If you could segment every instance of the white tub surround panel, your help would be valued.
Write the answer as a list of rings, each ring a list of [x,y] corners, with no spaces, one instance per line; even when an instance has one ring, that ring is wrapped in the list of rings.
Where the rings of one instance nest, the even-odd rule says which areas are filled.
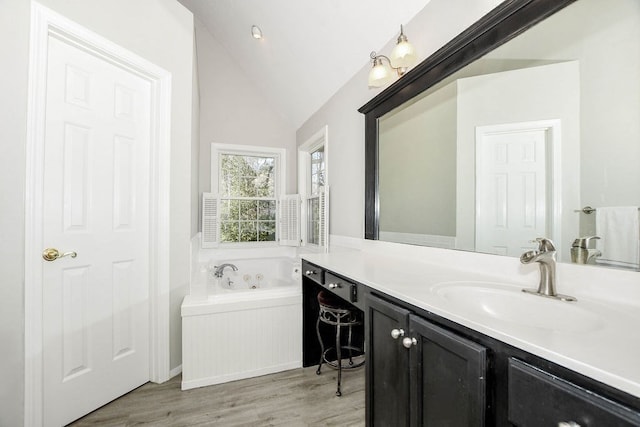
[[[527,318],[519,317],[513,321],[502,320],[478,313],[473,304],[482,305],[482,298],[465,305],[442,297],[437,292],[439,284],[455,281],[468,282],[488,282],[509,285],[518,293],[520,288],[538,288],[538,265],[521,265],[518,259],[431,248],[421,248],[381,242],[364,241],[362,251],[338,251],[325,254],[302,255],[304,259],[396,298],[570,369],[640,398],[640,341],[636,338],[640,325],[640,275],[634,272],[612,271],[595,267],[558,264],[558,292],[578,297],[577,303],[550,301],[561,305],[573,304],[587,314],[589,322],[577,323],[584,317],[575,315],[577,311],[567,306],[567,321],[557,327],[537,327],[534,316],[544,317],[549,314],[543,311]],[[532,306],[538,306],[536,298],[543,298],[531,294]]]
[[[301,367],[302,363],[302,323],[301,294],[298,287],[296,295],[283,296],[279,293],[270,298],[267,291],[264,298],[245,301],[216,303],[215,300],[203,300],[186,296],[182,306],[183,338],[183,367],[182,386],[183,390],[263,375]]]

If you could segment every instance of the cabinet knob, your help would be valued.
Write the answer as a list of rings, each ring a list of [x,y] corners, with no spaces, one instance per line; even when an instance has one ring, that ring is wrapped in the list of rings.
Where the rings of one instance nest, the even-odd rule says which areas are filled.
[[[314,272],[316,271],[311,270],[307,270],[305,273],[305,275],[310,276],[316,273]]]
[[[405,333],[403,329],[393,329],[391,332],[391,336],[393,339],[397,339],[402,336],[404,336],[404,332]]]
[[[331,283],[327,286],[331,289],[335,289],[340,287],[340,285],[338,284]]]
[[[413,346],[417,345],[417,341],[416,338],[405,337],[402,341],[402,345],[406,348],[408,349],[412,347]]]
[[[558,422],[557,426],[560,427],[579,427],[581,426],[577,423],[573,421],[560,421],[562,422]]]

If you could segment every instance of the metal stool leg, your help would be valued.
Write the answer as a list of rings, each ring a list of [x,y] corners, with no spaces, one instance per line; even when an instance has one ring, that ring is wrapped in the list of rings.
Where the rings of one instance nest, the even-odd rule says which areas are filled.
[[[323,340],[320,331],[320,316],[319,314],[316,324],[316,329],[318,340],[320,344],[321,347],[320,358],[317,370],[316,369],[316,374],[319,375],[321,374],[321,368],[324,361],[324,354],[325,350]]]
[[[350,323],[349,326],[348,339],[349,359],[349,365],[353,365],[353,356],[352,337],[352,326]]]
[[[322,291],[318,296],[319,308],[319,313],[316,325],[316,331],[321,349],[321,353],[320,358],[316,372],[317,376],[321,374],[321,368],[325,363],[338,371],[337,375],[336,396],[342,396],[341,390],[342,372],[343,368],[348,370],[360,367],[364,364],[364,359],[356,364],[353,359],[355,351],[358,355],[362,355],[362,349],[358,347],[353,348],[353,325],[363,325],[356,314],[350,309],[346,307],[330,306],[321,302]],[[330,346],[326,349],[320,329],[320,323],[325,323],[336,328],[335,333],[335,347]],[[342,327],[349,327],[347,341],[343,347],[342,343]],[[342,365],[343,349],[349,350],[348,361],[349,365]],[[336,360],[331,359],[335,350]]]
[[[337,383],[337,387],[336,396],[341,396],[341,376],[342,372],[341,351],[341,327],[340,316],[337,320],[336,331],[336,344],[337,366],[338,370]]]

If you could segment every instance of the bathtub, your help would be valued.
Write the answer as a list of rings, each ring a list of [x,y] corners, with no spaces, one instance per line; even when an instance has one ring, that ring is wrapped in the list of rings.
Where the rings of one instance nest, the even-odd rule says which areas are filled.
[[[198,281],[207,283],[192,283],[191,289],[199,289],[198,294],[186,296],[181,307],[182,321],[182,390],[263,375],[302,367],[302,297],[299,259],[280,257],[275,258],[234,259],[213,261],[206,264],[205,272],[195,275]],[[225,268],[222,278],[213,277],[214,266],[225,263],[232,264],[238,269]]]

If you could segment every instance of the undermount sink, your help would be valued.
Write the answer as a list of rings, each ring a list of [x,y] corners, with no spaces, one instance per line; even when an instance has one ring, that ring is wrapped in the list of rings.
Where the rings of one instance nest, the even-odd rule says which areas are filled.
[[[571,333],[592,331],[604,324],[601,315],[584,308],[580,302],[567,302],[543,297],[522,292],[521,287],[496,283],[467,281],[469,282],[449,282],[436,285],[433,289],[437,295],[456,307],[456,311],[486,318],[490,318],[526,327],[558,332],[566,332]]]

